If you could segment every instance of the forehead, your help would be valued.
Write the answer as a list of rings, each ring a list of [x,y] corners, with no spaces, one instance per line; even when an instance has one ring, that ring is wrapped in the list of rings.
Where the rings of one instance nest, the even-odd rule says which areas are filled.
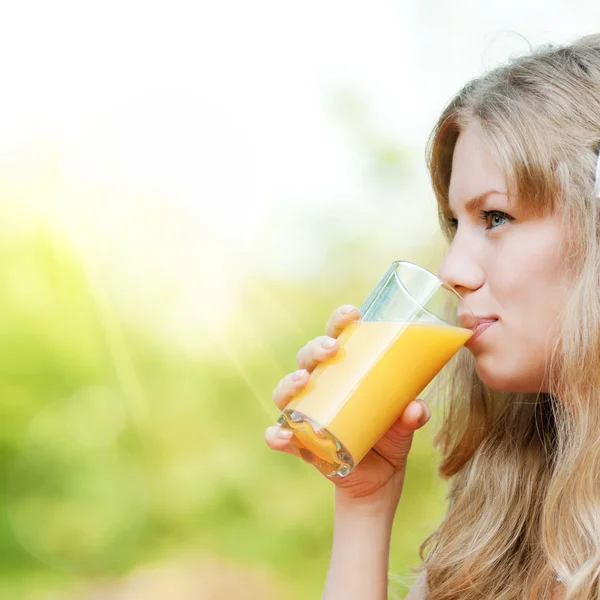
[[[507,186],[503,172],[485,144],[482,138],[480,126],[473,122],[459,134],[454,150],[449,190],[449,199],[450,209],[454,212],[460,211],[468,201],[492,190],[506,194]]]

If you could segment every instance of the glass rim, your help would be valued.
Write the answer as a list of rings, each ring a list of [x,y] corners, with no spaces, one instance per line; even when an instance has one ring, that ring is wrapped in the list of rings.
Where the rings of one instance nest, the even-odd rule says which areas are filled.
[[[438,283],[440,288],[452,293],[457,298],[462,302],[463,309],[461,313],[456,315],[461,322],[461,327],[474,330],[476,326],[477,319],[474,313],[464,298],[451,286],[429,270],[422,266],[407,260],[401,259],[392,262],[386,271],[381,277],[382,280],[388,274],[397,273],[397,267],[401,265],[417,270],[426,274]],[[420,308],[436,320],[440,320],[451,326],[451,324],[447,322],[446,317],[441,317],[433,313],[424,306]],[[471,326],[462,324],[464,319],[460,319],[460,314],[467,313],[470,317]],[[373,301],[372,295],[378,287],[376,286],[364,301],[360,308]],[[401,279],[402,278],[398,278],[400,282],[410,297],[416,301],[413,295],[405,286]]]

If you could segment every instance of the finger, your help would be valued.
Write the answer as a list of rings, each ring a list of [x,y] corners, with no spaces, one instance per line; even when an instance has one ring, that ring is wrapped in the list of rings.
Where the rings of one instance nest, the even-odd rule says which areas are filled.
[[[307,371],[303,369],[301,369],[282,378],[273,392],[272,398],[276,406],[282,411],[300,390],[308,383],[309,375]]]
[[[337,338],[345,328],[346,326],[360,318],[360,314],[357,308],[351,305],[343,305],[335,310],[330,317],[326,324],[326,334],[331,337]]]
[[[399,426],[409,431],[413,431],[422,427],[428,422],[431,416],[431,411],[426,402],[420,399],[417,399],[409,403],[399,419]]]
[[[299,368],[312,372],[317,365],[335,354],[339,348],[339,342],[334,338],[327,336],[319,336],[306,344],[298,353],[296,359]]]
[[[410,437],[414,431],[423,426],[430,419],[430,410],[428,406],[423,400],[418,399],[410,402],[397,420],[393,424],[385,435],[389,434],[395,438]]]
[[[277,451],[284,452],[300,457],[300,453],[295,446],[291,445],[292,431],[278,426],[271,426],[266,429],[265,434],[265,441],[270,448]]]
[[[405,463],[412,444],[413,436],[415,430],[421,427],[429,420],[431,413],[429,408],[425,402],[421,400],[416,400],[409,403],[404,412],[377,443],[374,449],[391,463],[394,467],[398,468]]]

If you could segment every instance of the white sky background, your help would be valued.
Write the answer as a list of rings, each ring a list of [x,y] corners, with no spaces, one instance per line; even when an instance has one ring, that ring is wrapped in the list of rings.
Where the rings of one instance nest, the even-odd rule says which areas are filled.
[[[405,245],[420,243],[435,231],[434,209],[424,167],[424,143],[441,109],[463,82],[527,46],[512,33],[522,34],[530,43],[563,42],[600,29],[597,0],[483,3],[478,1],[300,0],[126,2],[122,0],[80,1],[72,2],[5,2],[0,12],[0,167],[25,181],[36,176],[36,143],[45,139],[56,145],[62,172],[60,187],[28,199],[35,210],[75,226],[83,240],[95,240],[122,255],[133,243],[158,245],[131,199],[133,190],[146,189],[168,200],[168,208],[160,210],[155,233],[162,240],[189,241],[184,250],[189,262],[166,250],[165,269],[180,270],[178,277],[186,278],[202,258],[209,277],[228,266],[218,260],[220,247],[247,252],[254,235],[292,236],[276,229],[282,205],[298,213],[298,220],[335,206],[356,208],[357,227],[364,218],[397,228]],[[339,90],[351,90],[363,98],[372,130],[411,152],[414,164],[405,194],[398,194],[398,211],[412,220],[409,228],[368,210],[379,190],[365,172],[365,156],[345,127],[333,117],[332,101]],[[289,245],[279,256],[253,257],[255,267],[305,270],[318,263],[318,257]],[[204,247],[194,248],[195,228],[169,231],[169,214],[191,209],[200,231],[209,226],[214,250],[212,264]]]

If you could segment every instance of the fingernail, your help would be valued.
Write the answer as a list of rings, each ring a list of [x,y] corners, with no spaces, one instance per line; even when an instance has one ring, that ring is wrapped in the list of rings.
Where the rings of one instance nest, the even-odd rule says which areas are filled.
[[[351,305],[346,305],[341,309],[341,313],[343,314],[347,314],[354,310],[355,307]]]
[[[283,440],[288,440],[292,438],[293,433],[291,430],[278,427],[275,432],[275,436],[280,439]]]
[[[303,369],[295,372],[292,376],[292,378],[294,381],[298,381],[302,379],[307,372],[307,371]]]
[[[325,349],[329,349],[333,348],[336,342],[336,340],[329,338],[322,341],[322,347]]]
[[[421,409],[421,415],[419,419],[419,423],[422,425],[426,423],[429,420],[430,416],[430,411],[429,409],[425,404],[421,403],[422,408]]]

